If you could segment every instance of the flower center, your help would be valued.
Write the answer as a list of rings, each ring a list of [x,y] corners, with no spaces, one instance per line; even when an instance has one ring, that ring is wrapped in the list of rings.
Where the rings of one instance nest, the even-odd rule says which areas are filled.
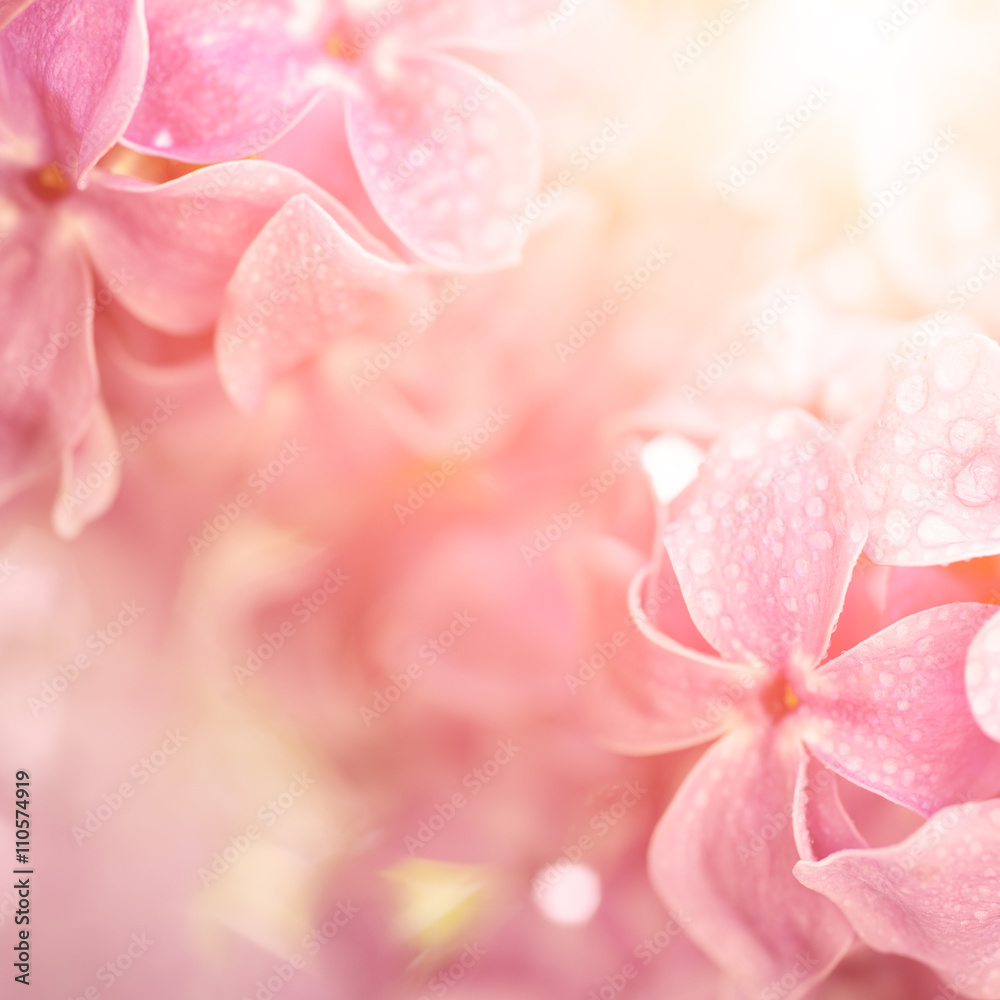
[[[359,60],[364,50],[372,41],[360,31],[355,31],[355,38],[353,42],[347,38],[349,26],[347,22],[343,22],[338,27],[328,38],[324,47],[326,53],[337,59],[352,63]]]
[[[41,200],[47,202],[55,202],[67,196],[71,191],[71,186],[67,181],[61,167],[57,163],[53,162],[28,177],[28,185],[33,194]]]
[[[776,722],[799,707],[801,701],[784,676],[779,674],[761,693],[761,702],[768,715]]]

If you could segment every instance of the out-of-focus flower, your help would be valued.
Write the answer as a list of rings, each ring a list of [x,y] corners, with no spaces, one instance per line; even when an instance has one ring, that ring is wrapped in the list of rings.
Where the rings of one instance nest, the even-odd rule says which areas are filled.
[[[747,990],[759,991],[785,976],[796,980],[788,995],[800,996],[829,972],[853,941],[851,926],[828,902],[803,890],[791,871],[800,858],[813,861],[865,843],[841,804],[831,772],[925,815],[955,802],[988,796],[1000,785],[1000,749],[979,730],[968,707],[963,681],[966,649],[991,609],[977,604],[954,604],[904,618],[821,666],[868,528],[859,482],[847,455],[821,423],[802,411],[787,410],[719,439],[691,486],[673,501],[662,538],[694,626],[725,659],[688,649],[655,627],[643,611],[645,599],[663,602],[669,593],[644,593],[648,570],[635,575],[629,600],[643,643],[623,642],[601,692],[606,738],[628,752],[663,752],[722,736],[695,767],[668,808],[650,844],[650,869],[654,883],[667,903],[692,917],[687,933]],[[596,634],[620,632],[625,619],[624,580],[639,560],[618,546],[592,552]]]
[[[538,21],[546,6],[537,2],[440,4],[431,0],[392,0],[380,5],[345,2],[294,4],[287,0],[153,0],[147,5],[152,75],[124,139],[136,149],[189,162],[205,163],[253,155],[269,146],[299,120],[320,96],[332,88],[344,95],[349,148],[368,196],[390,229],[419,257],[446,269],[478,271],[517,263],[523,238],[512,219],[535,188],[540,172],[539,144],[533,119],[515,95],[491,76],[437,50],[444,46],[488,49]]]
[[[158,328],[181,334],[203,332],[223,312],[219,359],[223,380],[233,397],[246,407],[255,407],[270,381],[312,353],[333,334],[383,319],[397,308],[410,268],[392,260],[335,199],[284,166],[249,162],[219,164],[157,186],[93,167],[122,134],[141,91],[146,65],[145,31],[139,6],[124,1],[80,11],[72,4],[39,0],[0,34],[6,85],[2,114],[6,132],[0,151],[0,209],[5,229],[2,282],[6,366],[0,430],[0,499],[6,499],[62,456],[64,492],[114,445],[100,404],[93,350],[93,320],[115,298]],[[107,508],[117,491],[117,476],[107,476],[87,504],[56,502],[55,525],[69,536]],[[101,284],[96,294],[91,262]]]

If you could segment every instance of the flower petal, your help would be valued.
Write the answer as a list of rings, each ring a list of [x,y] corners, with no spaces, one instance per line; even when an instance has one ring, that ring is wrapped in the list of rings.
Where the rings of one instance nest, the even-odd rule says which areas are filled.
[[[249,412],[258,409],[272,380],[315,353],[334,336],[369,331],[379,333],[405,321],[418,283],[410,267],[368,253],[352,239],[313,201],[305,194],[295,196],[265,225],[242,258],[227,288],[225,304],[219,321],[216,348],[223,384],[235,402]]]
[[[965,330],[946,333],[919,364],[901,369],[886,395],[880,415],[859,456],[858,469],[872,526],[866,550],[874,561],[899,565],[932,565],[1000,553],[1000,389],[1000,346],[976,331]]]
[[[884,848],[844,851],[817,862],[800,861],[794,873],[802,884],[828,897],[840,907],[863,940],[876,950],[906,955],[933,966],[955,991],[974,997],[1000,998],[1000,799],[948,807],[903,842]]]
[[[514,220],[540,179],[540,145],[534,120],[517,97],[492,77],[449,57],[408,55],[399,58],[398,72],[390,78],[366,74],[364,96],[347,101],[347,128],[351,149],[366,191],[385,222],[417,256],[446,270],[485,271],[518,263],[523,238]]]
[[[85,236],[94,263],[124,304],[144,322],[169,332],[196,333],[214,324],[222,305],[225,287],[244,252],[268,221],[289,199],[300,193],[308,194],[354,241],[375,254],[383,250],[336,200],[289,168],[259,161],[235,161],[208,167],[156,187],[109,175],[94,176],[87,194]]]
[[[5,66],[6,113],[18,137],[38,144],[29,153],[37,164],[55,161],[68,179],[75,182],[119,139],[140,97],[147,66],[148,48],[141,0],[112,0],[82,4],[74,0],[37,0],[0,34],[0,61]]]
[[[951,604],[902,619],[816,670],[807,680],[808,694],[803,696],[804,739],[818,758],[847,779],[925,815],[958,801],[989,796],[1000,790],[1000,746],[987,738],[975,723],[966,696],[964,677],[966,653],[978,629],[996,611],[991,605]]]
[[[651,881],[670,909],[689,918],[684,927],[691,938],[751,995],[761,995],[783,977],[781,997],[801,997],[834,966],[850,945],[853,935],[847,922],[829,901],[801,887],[791,872],[799,857],[792,831],[792,803],[801,746],[791,726],[759,728],[741,727],[710,748],[687,777],[654,833],[649,852]],[[786,987],[787,976],[795,983]]]
[[[299,120],[309,106],[331,83],[330,63],[313,33],[320,29],[314,18],[301,16],[302,6],[283,0],[225,0],[221,3],[202,0],[146,0],[150,45],[149,79],[124,139],[131,148],[188,162],[209,163],[251,156],[273,143]]]
[[[97,403],[91,424],[79,442],[64,453],[59,494],[52,511],[53,531],[63,539],[72,539],[78,536],[86,525],[103,515],[117,498],[121,480],[121,463],[113,459],[115,452],[121,458],[113,426],[104,405]]]
[[[983,731],[994,740],[1000,741],[1000,614],[994,614],[983,626],[970,645],[967,656],[965,678],[967,694],[969,698],[972,714]]]
[[[7,499],[61,457],[64,450],[73,446],[88,426],[97,397],[98,378],[93,354],[92,329],[94,302],[91,276],[82,254],[65,231],[25,213],[5,243],[0,259],[0,314],[3,318],[4,364],[0,386],[0,503]]]
[[[527,41],[547,27],[553,16],[552,0],[454,0],[444,3],[439,0],[402,0],[399,22],[401,32],[417,43],[471,47],[489,50],[502,50]],[[393,5],[386,4],[391,11]],[[556,13],[557,18],[565,17]]]
[[[703,743],[731,729],[738,719],[735,708],[762,677],[746,666],[736,665],[690,650],[668,638],[650,624],[644,607],[652,612],[651,602],[661,604],[677,597],[664,591],[640,595],[646,573],[640,553],[616,539],[601,537],[578,546],[575,551],[575,580],[582,590],[582,603],[587,635],[577,684],[570,685],[575,695],[584,684],[590,720],[601,742],[618,752],[632,754],[661,753]]]
[[[32,0],[0,0],[0,30],[9,23],[28,6],[34,1]]]
[[[816,760],[806,748],[802,747],[794,795],[792,816],[794,837],[800,857],[807,860],[818,860],[836,851],[868,846],[841,802],[835,778],[831,771]]]
[[[843,602],[853,566],[863,544],[867,525],[857,480],[848,456],[820,422],[802,410],[787,409],[722,438],[712,448],[694,483],[671,505],[676,517],[666,527],[664,539],[692,617],[702,634],[725,658],[804,670],[821,660]]]

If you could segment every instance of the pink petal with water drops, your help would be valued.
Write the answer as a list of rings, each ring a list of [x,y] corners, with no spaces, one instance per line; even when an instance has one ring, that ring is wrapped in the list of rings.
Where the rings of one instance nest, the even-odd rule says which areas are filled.
[[[540,174],[540,145],[534,120],[519,99],[502,84],[482,72],[445,56],[403,55],[390,73],[368,69],[363,79],[364,93],[347,104],[347,130],[352,153],[369,197],[388,226],[420,258],[447,270],[484,271],[517,264],[524,238],[514,219],[538,185]]]
[[[879,951],[905,955],[933,966],[945,981],[959,993],[972,997],[1000,998],[1000,800],[949,806],[903,842],[885,848],[844,851],[817,862],[800,861],[794,871],[800,882],[836,902],[866,944]]]
[[[867,525],[859,485],[848,456],[821,423],[803,410],[788,409],[721,438],[713,447],[695,482],[671,505],[676,518],[666,527],[664,539],[692,617],[702,634],[726,658],[804,670],[821,660],[842,605],[854,563],[864,542]]]
[[[294,125],[317,97],[333,83],[332,65],[322,50],[319,35],[326,20],[318,9],[314,16],[304,12],[304,5],[278,0],[146,0],[150,45],[149,77],[139,105],[124,137],[127,146],[187,162],[208,163],[248,157],[269,146]]]
[[[800,857],[807,860],[818,860],[843,849],[866,847],[867,844],[841,802],[834,773],[819,762],[806,748],[802,747],[794,796],[792,816],[794,837]]]
[[[874,561],[899,565],[932,565],[1000,553],[1000,346],[975,330],[961,329],[944,334],[920,362],[900,368],[887,394],[880,415],[859,456],[858,469],[872,526],[866,550]]]
[[[826,976],[848,948],[854,936],[846,920],[827,899],[802,887],[791,872],[799,857],[792,829],[793,798],[802,747],[790,725],[763,728],[741,727],[710,748],[686,778],[654,832],[649,851],[650,879],[670,910],[686,917],[685,929],[690,937],[752,996],[762,996],[773,981],[790,975],[794,982],[783,996],[798,998]]]
[[[670,599],[669,593],[642,592],[643,558],[637,551],[615,539],[603,537],[589,540],[574,551],[574,578],[580,590],[586,632],[584,660],[600,664],[591,676],[582,676],[587,689],[573,692],[587,701],[588,715],[601,742],[620,753],[648,754],[680,749],[713,739],[732,728],[739,720],[739,710],[762,679],[751,667],[730,663],[687,649],[657,630],[649,621],[650,597],[660,603]]]
[[[420,284],[409,267],[372,254],[360,246],[308,196],[296,195],[267,223],[244,254],[226,290],[225,303],[217,329],[216,352],[223,384],[234,401],[248,412],[258,409],[271,382],[305,359],[311,357],[334,337],[369,333],[376,336],[405,324]]]
[[[147,65],[148,47],[141,0],[103,0],[99,3],[81,3],[76,0],[37,0],[0,34],[0,59],[5,69],[5,114],[18,135],[33,138],[37,147],[31,151],[37,163],[55,161],[71,184],[87,173],[96,161],[119,139],[140,98]]]
[[[970,645],[967,656],[965,672],[966,689],[973,715],[982,730],[994,740],[1000,741],[1000,614],[994,614],[983,626]]]
[[[119,275],[117,295],[134,314],[152,326],[174,333],[198,333],[214,325],[222,306],[225,287],[245,250],[272,216],[295,194],[306,193],[330,215],[353,240],[375,253],[382,246],[369,237],[343,206],[290,168],[258,161],[235,161],[198,170],[176,180],[154,187],[111,175],[96,176],[88,191],[83,231],[92,259],[107,282]]]
[[[965,690],[965,659],[970,642],[995,609],[981,604],[952,604],[904,618],[821,667],[806,678],[807,692],[802,695],[803,736],[814,755],[849,780],[925,815],[958,801],[1000,793],[1000,746],[985,736],[972,717]]]

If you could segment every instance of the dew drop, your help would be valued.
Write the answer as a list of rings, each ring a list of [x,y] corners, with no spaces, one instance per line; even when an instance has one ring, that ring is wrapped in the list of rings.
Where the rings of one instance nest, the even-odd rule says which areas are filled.
[[[1000,492],[1000,472],[992,462],[981,454],[967,464],[955,477],[954,492],[957,499],[967,506],[974,507],[984,506],[997,497]]]
[[[902,381],[897,388],[895,399],[897,406],[903,413],[914,414],[920,411],[926,403],[927,397],[927,383],[922,375],[911,375]]]
[[[975,421],[968,419],[960,419],[955,422],[949,433],[949,442],[954,449],[961,454],[968,454],[979,448],[983,441],[985,435],[982,427]]]
[[[702,548],[694,551],[689,557],[688,562],[691,569],[695,574],[703,575],[709,572],[714,566],[714,556],[710,550]]]
[[[805,508],[807,515],[812,518],[818,518],[823,516],[826,511],[826,503],[819,497],[814,496],[807,501]]]
[[[818,550],[829,550],[832,546],[833,542],[829,533],[824,531],[818,531],[809,536],[809,543],[812,548]]]
[[[924,545],[942,545],[965,541],[965,537],[957,527],[940,515],[933,513],[929,513],[924,515],[917,529],[917,536]]]
[[[714,618],[719,615],[722,609],[722,601],[720,596],[715,590],[707,589],[700,592],[697,599],[703,613],[709,618]]]
[[[920,472],[929,479],[941,479],[946,476],[949,463],[947,455],[939,450],[929,450],[920,457],[917,464]]]

